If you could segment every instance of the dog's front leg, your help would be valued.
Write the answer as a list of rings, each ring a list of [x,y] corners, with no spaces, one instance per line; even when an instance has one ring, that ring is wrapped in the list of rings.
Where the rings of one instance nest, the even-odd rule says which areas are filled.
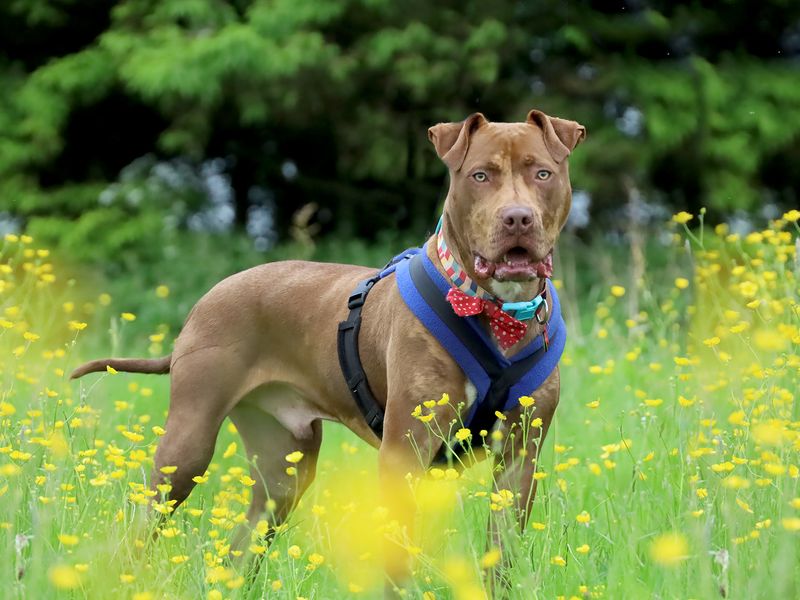
[[[379,453],[379,474],[382,504],[388,509],[389,528],[384,535],[384,558],[386,581],[385,598],[395,598],[398,591],[410,583],[411,575],[410,557],[408,550],[414,535],[414,522],[416,507],[411,486],[413,481],[421,475],[422,469],[407,437],[403,436],[398,439],[384,436]]]
[[[534,476],[538,468],[540,453],[558,403],[560,382],[557,368],[534,394],[534,405],[527,407],[519,406],[509,414],[502,429],[504,433],[503,450],[498,457],[499,474],[495,477],[495,492],[500,495],[502,505],[509,495],[513,495],[513,505],[501,511],[492,512],[489,525],[489,543],[500,549],[508,546],[508,536],[513,533],[522,534],[530,514],[536,491],[537,482]],[[507,552],[503,552],[503,562],[508,564]]]
[[[384,432],[379,453],[379,474],[382,502],[389,512],[388,519],[390,526],[384,537],[384,556],[386,577],[385,598],[399,598],[400,591],[412,584],[411,555],[408,551],[416,545],[414,526],[416,510],[413,487],[422,475],[442,442],[422,423],[411,415],[413,405],[399,399],[394,403],[390,400],[384,425]],[[438,406],[431,410],[441,420],[452,417],[452,408]]]

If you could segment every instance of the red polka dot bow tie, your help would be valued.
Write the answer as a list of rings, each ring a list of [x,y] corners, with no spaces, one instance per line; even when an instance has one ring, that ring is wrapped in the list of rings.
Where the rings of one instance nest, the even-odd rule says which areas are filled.
[[[452,306],[455,313],[461,317],[485,314],[489,317],[491,330],[502,349],[506,350],[521,340],[527,331],[527,324],[515,319],[505,312],[494,302],[477,297],[468,295],[458,288],[451,288],[447,294],[446,299]]]

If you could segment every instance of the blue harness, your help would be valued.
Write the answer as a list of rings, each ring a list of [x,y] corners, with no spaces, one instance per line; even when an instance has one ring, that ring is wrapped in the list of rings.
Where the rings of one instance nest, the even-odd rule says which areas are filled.
[[[371,429],[381,438],[383,427],[383,411],[370,390],[358,351],[358,333],[361,321],[361,310],[368,294],[375,283],[394,273],[401,296],[408,307],[456,362],[477,391],[476,398],[464,420],[464,426],[472,430],[471,444],[476,447],[483,444],[479,431],[492,429],[497,420],[496,411],[507,412],[517,407],[519,396],[528,395],[540,387],[556,367],[563,353],[566,340],[566,327],[561,314],[560,305],[554,286],[548,285],[551,301],[547,330],[549,343],[540,335],[509,359],[503,356],[480,323],[478,316],[458,317],[444,297],[452,285],[434,266],[423,247],[410,249],[396,257],[376,275],[360,282],[348,300],[349,318],[339,324],[338,349],[340,365],[348,387]],[[461,453],[462,444],[444,444],[433,462],[447,462],[449,452]]]

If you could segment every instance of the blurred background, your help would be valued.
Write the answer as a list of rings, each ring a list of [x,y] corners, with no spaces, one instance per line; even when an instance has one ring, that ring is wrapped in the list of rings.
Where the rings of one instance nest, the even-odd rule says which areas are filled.
[[[657,231],[674,211],[707,209],[706,222],[727,222],[733,231],[746,231],[800,203],[800,4],[794,0],[686,1],[563,1],[199,0],[7,0],[0,11],[0,232],[26,231],[61,257],[131,298],[166,281],[188,293],[172,318],[176,322],[201,291],[227,273],[270,259],[297,257],[379,264],[404,247],[419,244],[433,227],[446,187],[446,172],[427,141],[426,128],[439,121],[460,120],[477,109],[493,120],[522,120],[531,107],[583,123],[589,137],[570,160],[575,197],[568,232],[576,244],[626,246],[631,229]]]

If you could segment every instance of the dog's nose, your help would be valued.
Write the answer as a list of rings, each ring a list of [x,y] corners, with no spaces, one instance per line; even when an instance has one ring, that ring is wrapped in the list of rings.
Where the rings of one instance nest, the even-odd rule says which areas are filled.
[[[532,225],[533,221],[533,211],[529,208],[518,206],[512,206],[502,210],[500,217],[507,233],[517,235],[522,234],[528,231]]]

